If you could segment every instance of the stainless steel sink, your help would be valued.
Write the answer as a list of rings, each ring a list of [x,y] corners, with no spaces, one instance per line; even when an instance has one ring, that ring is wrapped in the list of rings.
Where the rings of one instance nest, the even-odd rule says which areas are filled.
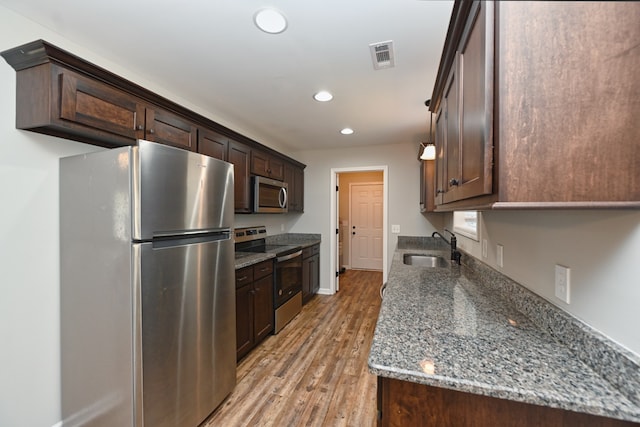
[[[408,253],[403,255],[403,263],[407,265],[411,265],[415,266],[431,268],[438,268],[449,267],[449,261],[442,257],[443,256],[424,254],[412,254]]]

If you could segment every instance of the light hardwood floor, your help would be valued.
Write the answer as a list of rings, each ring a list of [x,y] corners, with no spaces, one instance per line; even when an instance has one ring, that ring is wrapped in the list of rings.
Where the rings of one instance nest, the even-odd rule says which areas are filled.
[[[380,305],[379,290],[382,280],[382,272],[349,270],[340,277],[340,291],[333,296],[317,295],[303,308],[301,313],[277,335],[270,336],[239,362],[237,370],[237,385],[232,393],[201,427],[266,426],[288,427],[307,426],[374,426],[376,414],[376,377],[368,372],[367,359]]]

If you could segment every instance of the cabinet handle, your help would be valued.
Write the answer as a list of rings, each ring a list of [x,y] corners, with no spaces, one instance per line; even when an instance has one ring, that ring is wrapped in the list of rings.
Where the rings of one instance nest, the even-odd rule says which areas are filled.
[[[149,132],[150,134],[154,134],[154,132],[155,134],[154,129],[150,129]]]
[[[436,189],[436,194],[441,194],[445,193],[443,190],[439,189],[437,191]]]
[[[450,185],[453,186],[459,186],[459,180],[454,178],[452,178],[449,182]]]
[[[237,281],[240,282],[244,281],[248,279],[248,276],[244,276],[239,278],[238,277]]]
[[[142,130],[143,128],[143,126],[141,125],[137,125],[136,128],[136,130]]]

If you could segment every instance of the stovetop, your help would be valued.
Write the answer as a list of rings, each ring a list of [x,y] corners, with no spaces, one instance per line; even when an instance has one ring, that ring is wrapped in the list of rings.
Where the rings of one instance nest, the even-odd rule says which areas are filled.
[[[296,252],[302,248],[298,245],[276,244],[267,244],[265,239],[266,235],[266,227],[261,226],[238,228],[234,230],[235,240],[235,251],[238,252],[263,253],[272,253],[277,256],[281,256]]]

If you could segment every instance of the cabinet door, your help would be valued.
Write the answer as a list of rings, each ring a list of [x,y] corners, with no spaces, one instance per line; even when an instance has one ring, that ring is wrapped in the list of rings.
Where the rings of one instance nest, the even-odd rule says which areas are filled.
[[[299,167],[295,167],[293,171],[293,175],[294,187],[290,192],[295,202],[294,211],[300,213],[304,212],[304,169]]]
[[[243,357],[252,348],[254,341],[254,329],[253,296],[252,283],[248,284],[236,289],[236,346],[237,360]]]
[[[251,151],[249,147],[234,141],[229,141],[228,161],[234,165],[234,185],[235,213],[246,213],[251,212],[251,207],[250,176],[249,172]]]
[[[320,262],[319,255],[315,255],[310,258],[310,271],[311,285],[310,289],[313,296],[318,292],[320,285]]]
[[[163,144],[185,149],[192,151],[196,151],[197,132],[197,128],[195,124],[181,117],[169,112],[163,110],[151,108],[147,108],[146,112],[145,135],[145,139]]]
[[[274,157],[270,156],[269,159],[269,176],[273,179],[282,181],[284,178],[284,162],[279,158]]]
[[[273,288],[273,275],[269,275],[255,281],[253,287],[254,324],[255,343],[260,341],[273,331],[274,323]]]
[[[492,137],[493,82],[492,62],[493,58],[492,38],[487,30],[490,26],[487,9],[493,7],[483,2],[474,2],[461,39],[444,91],[443,101],[444,122],[446,130],[444,137],[444,153],[445,157],[443,175],[444,192],[442,202],[446,203],[492,193]]]
[[[198,147],[197,149],[199,153],[222,160],[227,160],[228,138],[223,135],[217,133],[207,129],[200,128],[198,131]]]
[[[457,68],[457,61],[455,61],[450,73],[445,87],[444,98],[442,102],[442,112],[444,115],[445,137],[442,141],[442,147],[444,155],[443,168],[443,185],[444,189],[443,198],[444,203],[457,200],[456,190],[459,179],[459,165],[461,144],[460,137],[459,94],[459,88]]]
[[[304,173],[303,169],[294,165],[289,163],[284,163],[284,180],[288,185],[288,212],[303,212],[303,199],[304,177]]]
[[[458,172],[457,200],[492,193],[492,120],[493,100],[491,94],[493,90],[493,75],[492,68],[493,50],[492,31],[488,31],[488,27],[492,27],[492,19],[488,20],[487,13],[493,6],[487,2],[474,2],[460,47],[459,64],[459,84],[461,88],[460,99],[460,133],[461,145]]]
[[[250,170],[252,174],[261,176],[270,177],[269,170],[269,158],[267,154],[256,150],[252,150],[251,155],[251,168]]]
[[[436,148],[435,171],[435,205],[441,205],[443,202],[443,196],[445,187],[444,174],[445,155],[446,139],[446,118],[445,109],[446,100],[443,100],[441,108],[438,111],[436,115],[436,133],[435,138]]]
[[[277,180],[284,180],[284,162],[280,159],[272,156],[265,152],[257,150],[252,150],[251,157],[251,173],[255,175],[265,176],[266,177]]]
[[[65,71],[59,75],[60,93],[60,118],[89,127],[129,138],[133,140],[143,137],[144,118],[145,110],[141,102],[132,96],[109,86],[103,83],[81,77],[70,71]]]
[[[312,284],[311,273],[311,258],[307,258],[302,260],[302,293],[303,303],[305,303],[310,299],[311,295],[311,288]]]

